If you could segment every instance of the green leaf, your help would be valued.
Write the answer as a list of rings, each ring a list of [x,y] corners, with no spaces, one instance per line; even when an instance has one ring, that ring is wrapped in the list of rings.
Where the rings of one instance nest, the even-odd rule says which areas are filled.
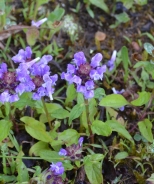
[[[96,121],[92,122],[92,127],[91,125],[92,132],[98,134],[96,135],[109,136],[112,132],[112,131],[111,127],[107,124],[99,120],[94,120]]]
[[[141,6],[145,5],[149,2],[146,0],[135,0],[135,2]]]
[[[125,127],[118,122],[119,121],[113,120],[109,120],[105,122],[111,127],[112,131],[116,131],[117,132],[121,135],[126,138],[134,144],[134,143],[133,139],[129,133],[125,128]]]
[[[124,152],[120,152],[115,155],[115,160],[121,160],[127,158],[129,156],[127,152],[123,151]]]
[[[126,12],[122,12],[124,13],[116,14],[115,17],[118,21],[118,22],[123,23],[125,23],[129,21],[130,19],[127,13]]]
[[[52,142],[52,138],[50,137],[49,133],[45,131],[46,128],[44,124],[43,123],[38,121],[31,117],[29,117],[25,116],[20,119],[20,120],[24,122],[25,124],[25,128],[28,133],[33,137],[38,140],[46,142]]]
[[[64,119],[68,117],[69,117],[69,112],[66,110],[62,108],[58,109],[52,112],[51,115],[53,117],[59,119]]]
[[[62,106],[58,104],[54,103],[45,103],[46,106],[49,114],[58,109],[62,108]],[[40,101],[36,101],[35,104],[35,108],[37,109],[37,113],[41,114],[40,113],[46,114],[45,113],[45,112],[43,104],[41,100]]]
[[[58,6],[57,6],[54,11],[49,14],[48,19],[49,21],[53,22],[61,20],[61,19],[65,13],[65,10],[62,8]]]
[[[29,153],[30,156],[36,155],[34,156],[39,156],[39,152],[43,150],[48,150],[49,148],[49,147],[48,143],[47,143],[40,141],[36,143],[30,148]]]
[[[123,46],[121,50],[121,53],[122,61],[125,72],[124,80],[126,81],[128,78],[128,65],[131,64],[129,58],[128,54],[128,50],[126,46]]]
[[[92,154],[94,155],[89,155],[85,157],[84,158],[84,168],[87,176],[90,182],[90,183],[95,184],[101,184],[103,183],[102,170],[102,163],[98,161],[103,160],[104,156],[105,155],[99,154]]]
[[[0,3],[0,15],[6,14],[5,13],[5,0],[1,0]]]
[[[108,8],[104,1],[105,0],[90,0],[90,3],[105,11],[107,13],[109,13],[109,9]]]
[[[0,181],[4,181],[1,183],[5,182],[5,183],[9,182],[15,183],[16,178],[17,177],[13,175],[7,176],[9,175],[0,174]],[[14,181],[15,182],[13,182],[13,181]]]
[[[152,44],[148,43],[144,43],[144,48],[151,56],[152,54],[153,49],[154,51],[154,46]]]
[[[20,96],[20,100],[18,100],[18,101],[13,103],[13,106],[22,110],[23,108],[27,106],[34,107],[34,102],[31,97],[32,96],[31,93],[24,93]]]
[[[36,42],[36,41],[39,36],[39,30],[36,28],[30,28],[32,29],[28,29],[26,32],[26,37],[27,43],[31,46],[33,46]]]
[[[41,6],[43,4],[48,3],[49,0],[37,0],[38,6]]]
[[[110,94],[112,95],[108,95],[101,100],[99,104],[100,106],[111,107],[115,108],[119,108],[128,104],[129,104],[127,101],[122,95],[118,94]]]
[[[145,104],[150,100],[151,94],[150,92],[142,91],[144,92],[139,92],[139,97],[135,100],[131,101],[131,104],[135,106],[141,106]]]
[[[98,110],[97,107],[97,103],[95,99],[93,98],[89,100],[89,116],[90,122],[93,122],[94,121],[94,117],[96,114]]]
[[[70,125],[72,121],[73,120],[79,117],[84,110],[85,107],[84,104],[78,104],[74,106],[70,113],[69,120],[68,124],[69,122],[69,126]]]
[[[4,140],[8,135],[12,126],[12,123],[10,121],[3,119],[4,120],[0,120],[0,131],[1,129],[0,138],[0,142]]]
[[[94,90],[94,98],[100,99],[104,96],[106,96],[105,91],[103,88],[96,88],[98,89]]]
[[[21,183],[29,181],[29,176],[27,168],[23,162],[22,161],[22,156],[25,154],[21,151],[23,150],[20,150],[17,157],[16,161],[17,173],[18,173],[17,180],[20,184]]]
[[[153,141],[152,127],[152,123],[148,120],[150,119],[145,119],[142,121],[138,122],[139,129],[143,137],[145,137],[148,141],[152,143]]]
[[[68,103],[73,101],[76,97],[77,93],[76,92],[76,88],[75,90],[74,84],[72,84],[68,86],[66,92],[66,97],[67,95],[65,103],[68,104]]]
[[[64,157],[61,156],[57,153],[59,152],[48,150],[42,150],[39,152],[39,156],[43,159],[51,163],[52,162],[56,162],[64,160]]]
[[[71,144],[77,143],[80,135],[79,134],[76,130],[72,129],[68,129],[58,134],[58,140],[60,141],[64,141],[62,142],[68,146],[73,145]]]

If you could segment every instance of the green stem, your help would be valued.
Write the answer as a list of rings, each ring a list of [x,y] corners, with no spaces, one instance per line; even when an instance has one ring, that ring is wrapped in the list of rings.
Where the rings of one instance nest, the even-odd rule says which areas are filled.
[[[48,122],[50,128],[52,131],[53,128],[50,120],[50,116],[47,109],[45,102],[43,97],[41,98],[45,112]]]
[[[94,144],[94,136],[91,129],[91,123],[89,117],[89,105],[88,100],[85,100],[86,111],[87,119],[87,124],[90,135],[90,143],[93,144]]]

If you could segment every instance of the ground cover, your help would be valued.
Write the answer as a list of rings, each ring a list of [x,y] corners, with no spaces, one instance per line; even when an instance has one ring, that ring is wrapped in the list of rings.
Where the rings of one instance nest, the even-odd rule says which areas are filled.
[[[153,137],[154,97],[154,12],[154,2],[150,0],[123,0],[119,1],[89,0],[13,0],[0,0],[0,7],[0,134],[0,183],[63,184],[91,184],[112,183],[137,184],[154,183],[154,141]]]

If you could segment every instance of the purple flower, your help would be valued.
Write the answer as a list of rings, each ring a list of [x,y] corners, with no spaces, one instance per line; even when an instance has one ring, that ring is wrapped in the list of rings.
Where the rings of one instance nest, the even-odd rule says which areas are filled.
[[[53,162],[50,166],[50,169],[48,169],[52,171],[54,175],[62,175],[64,172],[64,168],[62,164],[62,162],[58,162],[54,164]]]
[[[119,91],[114,88],[112,88],[113,93],[116,94],[120,94],[124,93],[125,90],[123,89]],[[120,111],[124,111],[124,107],[120,107],[120,109],[119,107]]]
[[[65,149],[61,148],[58,154],[62,156],[66,156],[67,155],[67,151]]]
[[[47,18],[43,18],[45,19],[42,19],[36,22],[33,20],[32,19],[31,25],[37,27],[41,26],[43,23],[47,21]]]
[[[16,63],[23,63],[31,60],[32,52],[31,48],[29,46],[24,49],[26,50],[20,49],[18,53],[18,54],[12,57],[12,60]]]
[[[18,92],[16,90],[19,86],[20,85],[20,81],[18,80],[16,72],[12,71],[9,71],[7,68],[7,64],[5,63],[4,63],[0,64],[0,92],[1,92],[0,95],[0,102],[3,103],[8,102],[12,103],[19,100]]]
[[[115,50],[114,50],[110,60],[107,62],[107,66],[109,67],[109,71],[113,70],[115,66],[115,63],[117,51]]]
[[[86,62],[86,59],[84,53],[80,51],[81,52],[74,54],[74,60],[73,58],[74,64],[68,64],[67,68],[67,72],[65,74],[64,71],[61,75],[61,78],[64,79],[69,82],[69,84],[75,83],[77,90],[77,92],[81,92],[84,95],[85,99],[93,98],[94,96],[95,81],[100,80],[98,79],[102,80],[103,79],[103,75],[106,70],[106,65],[101,65],[101,61],[103,57],[101,53],[99,53],[92,57],[91,62],[91,63]]]
[[[83,143],[84,138],[82,137],[80,137],[78,141],[78,143],[80,146],[81,147]]]

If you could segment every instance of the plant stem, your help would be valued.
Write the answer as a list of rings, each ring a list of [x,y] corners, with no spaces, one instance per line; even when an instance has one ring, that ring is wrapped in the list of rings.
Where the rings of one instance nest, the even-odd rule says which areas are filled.
[[[51,130],[53,129],[50,119],[50,118],[46,105],[43,97],[41,98],[45,112],[48,122],[49,126]]]
[[[91,123],[89,117],[89,105],[88,100],[85,100],[86,112],[87,118],[87,122],[88,128],[90,135],[90,143],[93,144],[94,144],[94,136],[91,129]]]

